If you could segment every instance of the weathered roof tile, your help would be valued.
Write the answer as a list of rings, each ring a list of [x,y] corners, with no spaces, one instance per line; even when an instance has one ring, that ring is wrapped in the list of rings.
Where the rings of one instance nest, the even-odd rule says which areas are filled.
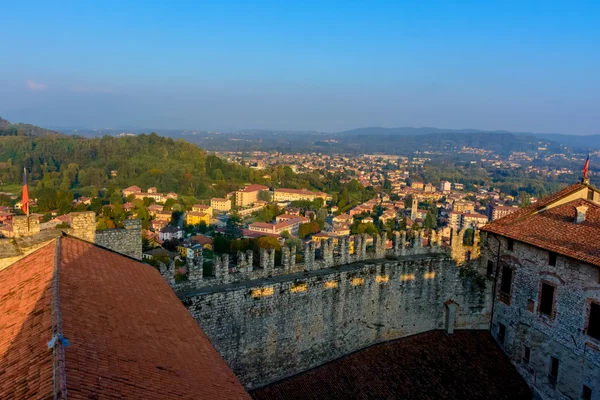
[[[131,259],[71,237],[60,239],[59,290],[62,330],[70,345],[64,349],[68,398],[86,398],[90,397],[156,399],[186,398],[235,399],[249,398],[238,380],[213,347],[209,340],[160,275],[154,268]],[[0,272],[0,398],[45,398],[53,395],[53,356],[47,345],[52,333],[52,319],[51,315],[53,264],[56,246],[53,242]]]

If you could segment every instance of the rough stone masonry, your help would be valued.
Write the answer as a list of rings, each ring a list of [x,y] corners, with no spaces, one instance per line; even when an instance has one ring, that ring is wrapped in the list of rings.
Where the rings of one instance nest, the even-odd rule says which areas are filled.
[[[465,274],[446,253],[435,253],[401,256],[394,260],[379,259],[362,261],[335,267],[316,269],[214,286],[208,286],[180,294],[181,299],[247,389],[259,387],[317,366],[373,344],[435,329],[488,329],[491,306],[491,283],[478,274]]]

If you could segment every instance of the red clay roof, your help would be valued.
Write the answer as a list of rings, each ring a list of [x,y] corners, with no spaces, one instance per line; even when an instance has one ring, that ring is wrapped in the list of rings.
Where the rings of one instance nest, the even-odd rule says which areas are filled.
[[[239,190],[239,192],[251,192],[258,191],[266,190],[270,189],[266,186],[261,185],[257,184],[251,184],[242,189]]]
[[[53,260],[57,255],[59,277],[58,284],[62,331],[70,345],[64,348],[66,387],[69,398],[196,399],[230,399],[249,398],[235,376],[213,347],[209,340],[157,271],[147,265],[74,238],[62,237],[58,246],[53,242],[0,272],[0,398],[21,399],[53,397],[53,355],[46,345],[52,335],[51,301],[58,299],[53,295],[56,285],[52,284]]]
[[[306,188],[302,189],[281,188],[280,188],[279,189],[275,189],[275,192],[279,192],[295,194],[306,194],[322,196],[327,194],[326,193],[317,191],[316,192],[310,191]]]
[[[567,203],[535,213],[527,213],[519,211],[486,225],[482,230],[514,239],[594,265],[600,266],[600,206],[585,199],[577,199]],[[575,224],[576,208],[582,205],[588,206],[585,222]],[[517,214],[517,218],[512,217]]]
[[[51,283],[53,273],[54,241],[23,259],[0,271],[0,399],[23,399],[52,397],[53,391],[53,362],[52,353],[48,350],[47,343],[50,339],[52,330],[51,303],[52,296]]]
[[[212,245],[213,243],[213,239],[204,235],[199,235],[201,234],[190,237],[192,240],[197,242],[198,244],[205,245]]]
[[[572,185],[571,185],[554,194],[544,198],[537,202],[508,215],[494,221],[490,224],[486,228],[499,226],[509,224],[514,221],[523,217],[541,210],[552,203],[564,197],[574,193],[588,186],[583,183],[577,183]]]
[[[501,399],[531,399],[532,394],[528,386],[518,373],[487,331],[456,331],[451,337],[440,330],[425,333],[370,347],[293,377],[250,392],[253,398],[259,400],[282,399],[403,399],[458,399],[463,400],[488,398]]]
[[[600,246],[594,238],[598,237],[600,226],[600,220],[596,216],[598,205],[589,201],[581,199],[555,207],[551,207],[554,203],[583,189],[588,188],[594,191],[599,191],[594,186],[581,182],[569,186],[560,191],[533,204],[494,221],[481,228],[485,231],[494,233],[537,246],[569,257],[600,266]],[[583,224],[575,224],[575,207],[581,204],[580,200],[593,209],[588,210],[587,221]]]

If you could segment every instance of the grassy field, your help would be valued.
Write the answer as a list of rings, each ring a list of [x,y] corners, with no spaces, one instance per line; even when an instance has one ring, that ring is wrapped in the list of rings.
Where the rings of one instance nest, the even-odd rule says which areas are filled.
[[[17,195],[21,193],[22,187],[22,185],[16,184],[3,184],[5,185],[0,185],[0,192],[5,192],[12,193]]]

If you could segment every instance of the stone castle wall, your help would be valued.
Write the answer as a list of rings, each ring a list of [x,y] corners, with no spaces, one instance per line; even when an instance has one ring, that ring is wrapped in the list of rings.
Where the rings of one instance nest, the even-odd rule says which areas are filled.
[[[218,286],[205,287],[179,295],[182,301],[246,388],[255,388],[304,371],[368,346],[384,341],[403,337],[435,329],[488,329],[491,304],[491,284],[480,276],[465,274],[447,254],[437,254],[402,256],[395,260],[362,261],[340,266],[275,276]]]
[[[12,220],[13,234],[14,238],[18,238],[36,235],[40,232],[40,226],[39,219],[35,216],[27,216],[24,215],[20,216],[14,216]]]
[[[138,259],[142,259],[142,228],[141,221],[137,219],[125,220],[123,223],[125,228],[119,228],[96,231],[96,219],[95,212],[75,212],[71,213],[71,219],[70,228],[65,230],[67,233],[125,255]]]
[[[161,272],[176,293],[183,293],[200,287],[215,286],[301,272],[305,272],[346,265],[351,263],[420,255],[444,254],[450,256],[460,265],[468,264],[479,257],[479,231],[475,231],[475,244],[471,246],[463,246],[464,231],[453,231],[449,243],[444,245],[441,232],[432,231],[426,239],[422,231],[415,232],[414,237],[409,237],[405,231],[394,232],[391,242],[391,248],[386,247],[387,238],[386,232],[372,237],[372,247],[368,247],[368,237],[365,233],[351,236],[339,236],[337,246],[332,239],[322,241],[318,257],[315,242],[311,241],[304,243],[301,262],[296,262],[296,248],[282,247],[281,265],[276,265],[274,250],[261,249],[258,265],[253,264],[253,256],[252,251],[238,252],[236,264],[227,254],[215,257],[213,261],[213,272],[211,276],[196,275],[193,280],[175,282],[174,277],[175,267],[164,266]],[[354,245],[354,253],[350,252],[352,240]]]
[[[142,228],[141,221],[136,219],[124,220],[124,228],[109,229],[96,231],[95,243],[99,245],[129,256],[138,259],[142,259],[142,236],[141,232]]]

